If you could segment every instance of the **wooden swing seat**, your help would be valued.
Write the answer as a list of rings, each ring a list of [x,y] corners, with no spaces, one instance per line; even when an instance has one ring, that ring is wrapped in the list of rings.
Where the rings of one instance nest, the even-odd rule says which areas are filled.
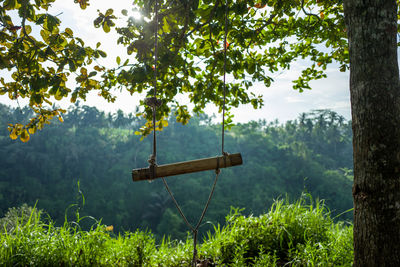
[[[230,154],[214,157],[194,160],[163,165],[155,166],[155,174],[153,179],[158,178],[178,175],[209,170],[212,170],[240,165],[242,164],[242,158],[240,152],[235,154]],[[150,180],[152,179],[150,170],[150,166],[146,168],[132,169],[132,181]]]

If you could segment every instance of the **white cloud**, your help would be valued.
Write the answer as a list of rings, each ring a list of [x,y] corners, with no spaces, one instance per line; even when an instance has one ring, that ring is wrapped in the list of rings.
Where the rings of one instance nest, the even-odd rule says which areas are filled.
[[[285,97],[285,101],[288,103],[300,103],[305,102],[305,100],[299,97],[294,97],[288,96],[290,97]]]

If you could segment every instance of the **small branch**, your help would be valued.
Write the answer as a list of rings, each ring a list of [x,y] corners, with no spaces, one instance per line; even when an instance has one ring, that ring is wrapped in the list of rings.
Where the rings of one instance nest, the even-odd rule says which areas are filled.
[[[316,17],[320,22],[321,20],[321,19],[318,15],[311,13],[309,13],[305,10],[304,5],[304,0],[302,0],[301,3],[301,8],[305,15],[306,14],[308,16],[312,16]]]

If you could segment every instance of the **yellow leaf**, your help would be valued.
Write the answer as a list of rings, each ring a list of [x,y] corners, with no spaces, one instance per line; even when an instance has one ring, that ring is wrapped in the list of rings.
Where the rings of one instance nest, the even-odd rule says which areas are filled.
[[[105,230],[108,231],[113,231],[113,225],[109,225],[111,226],[107,226]]]
[[[20,138],[23,143],[24,141],[24,143],[29,141],[30,137],[30,136],[27,130],[25,129],[24,129],[21,134]]]
[[[12,132],[10,134],[10,138],[13,140],[17,139],[18,137],[16,133],[15,127]]]

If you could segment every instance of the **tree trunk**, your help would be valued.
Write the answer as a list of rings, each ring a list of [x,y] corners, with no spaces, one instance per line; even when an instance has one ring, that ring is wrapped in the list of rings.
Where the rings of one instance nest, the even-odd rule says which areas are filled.
[[[350,85],[353,129],[354,175],[353,195],[354,203],[354,266],[400,266],[400,94],[396,36],[397,32],[397,6],[395,0],[345,0],[344,4],[349,42],[350,62]]]

